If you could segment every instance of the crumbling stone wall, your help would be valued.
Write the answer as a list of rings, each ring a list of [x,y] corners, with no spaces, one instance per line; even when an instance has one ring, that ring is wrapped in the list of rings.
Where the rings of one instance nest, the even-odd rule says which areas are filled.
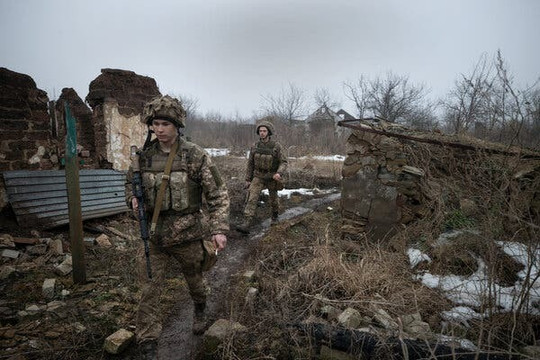
[[[446,210],[455,211],[468,218],[474,218],[481,213],[489,215],[494,204],[510,214],[509,221],[501,225],[514,234],[525,224],[537,224],[539,219],[540,179],[540,153],[522,148],[510,149],[504,145],[461,136],[416,132],[398,125],[379,120],[365,121],[352,124],[353,130],[346,143],[347,154],[342,171],[342,235],[351,239],[367,238],[372,241],[377,241],[394,234],[402,225],[433,215],[432,220],[440,226]],[[492,189],[507,189],[493,193]]]
[[[51,140],[50,121],[47,108],[48,100],[46,92],[37,88],[36,84],[30,76],[12,71],[5,68],[0,68],[0,171],[13,170],[50,169],[55,167],[56,160],[50,158],[53,154],[50,150]]]
[[[343,221],[342,226],[342,235],[354,239],[367,235],[371,240],[378,240],[393,234],[399,228],[400,224],[405,224],[422,215],[425,210],[422,205],[424,196],[421,188],[424,175],[424,170],[409,165],[407,153],[402,144],[395,139],[389,137],[360,130],[354,130],[349,137],[346,144],[347,154],[342,170],[342,189],[341,208]]]
[[[117,170],[128,170],[130,163],[130,145],[142,146],[146,137],[147,129],[145,125],[140,122],[140,117],[144,104],[153,97],[161,95],[154,79],[139,75],[131,71],[112,69],[102,69],[100,75],[90,83],[89,93],[85,100],[93,108],[92,122],[94,127],[95,145],[96,156],[101,168],[113,168]]]

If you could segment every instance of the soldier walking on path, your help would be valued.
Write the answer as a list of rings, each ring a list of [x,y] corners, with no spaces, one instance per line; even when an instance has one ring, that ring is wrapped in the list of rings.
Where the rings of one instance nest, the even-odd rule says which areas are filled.
[[[281,144],[270,137],[275,134],[274,128],[271,122],[272,117],[265,117],[256,125],[256,133],[260,139],[251,147],[247,165],[245,180],[246,180],[246,188],[249,188],[248,199],[244,211],[244,220],[237,228],[240,232],[248,233],[254,217],[260,193],[263,189],[268,188],[271,207],[271,218],[273,224],[277,222],[279,211],[279,201],[277,191],[283,189],[283,175],[287,167],[287,159],[283,153]]]
[[[145,206],[152,219],[150,226],[150,261],[152,278],[148,279],[145,271],[141,271],[144,283],[142,294],[136,316],[136,337],[144,356],[150,358],[157,358],[157,341],[162,330],[162,323],[165,316],[160,298],[165,285],[165,272],[168,261],[173,259],[179,263],[194,305],[194,317],[192,330],[196,334],[201,334],[207,328],[205,312],[208,289],[203,277],[203,271],[209,270],[217,259],[217,253],[225,248],[227,241],[226,233],[229,229],[229,198],[225,184],[210,157],[201,147],[182,138],[179,129],[185,127],[185,111],[178,100],[169,96],[164,96],[155,99],[146,104],[143,111],[142,121],[154,132],[157,138],[150,142],[150,136],[140,154],[140,169],[144,191]],[[129,202],[136,214],[140,205],[136,197],[131,196]],[[138,260],[145,261],[142,253]],[[161,203],[155,202],[159,198]]]

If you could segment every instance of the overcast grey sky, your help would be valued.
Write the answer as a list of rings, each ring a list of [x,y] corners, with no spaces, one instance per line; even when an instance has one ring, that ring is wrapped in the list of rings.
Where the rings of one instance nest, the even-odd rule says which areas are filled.
[[[89,83],[99,75],[102,68],[120,68],[155,78],[162,93],[189,95],[198,99],[200,112],[217,111],[227,116],[237,114],[250,117],[262,104],[261,95],[276,94],[290,82],[312,95],[317,88],[327,88],[346,110],[354,113],[354,106],[343,95],[343,82],[356,80],[363,74],[368,77],[383,76],[389,71],[399,75],[407,75],[412,83],[422,84],[431,89],[432,97],[441,97],[449,91],[460,73],[470,73],[482,54],[492,58],[499,48],[519,86],[531,85],[540,75],[540,0],[294,0],[151,0],[100,0],[86,1],[64,0],[0,0],[0,66],[30,75],[51,99],[65,87],[73,87],[83,100],[88,93]]]

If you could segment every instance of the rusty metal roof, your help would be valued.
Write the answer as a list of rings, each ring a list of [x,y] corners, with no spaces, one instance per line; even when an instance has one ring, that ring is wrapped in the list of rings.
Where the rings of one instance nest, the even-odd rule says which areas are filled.
[[[50,228],[60,225],[69,223],[67,190],[66,185],[65,171],[61,170],[27,171],[18,170],[3,172],[8,198],[20,226],[30,226],[38,228]],[[102,217],[129,211],[125,201],[125,191],[126,173],[110,169],[84,169],[79,171],[79,176],[81,199],[81,211],[83,220]]]

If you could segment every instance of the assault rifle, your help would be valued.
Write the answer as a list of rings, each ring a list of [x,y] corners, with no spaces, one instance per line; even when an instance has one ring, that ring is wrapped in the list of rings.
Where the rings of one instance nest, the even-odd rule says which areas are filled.
[[[140,155],[137,146],[131,146],[131,155],[133,175],[132,182],[132,190],[134,195],[138,201],[138,220],[139,220],[141,236],[143,241],[146,260],[146,265],[148,277],[150,279],[152,278],[150,261],[149,236],[146,213],[144,203],[144,196],[139,160]]]

